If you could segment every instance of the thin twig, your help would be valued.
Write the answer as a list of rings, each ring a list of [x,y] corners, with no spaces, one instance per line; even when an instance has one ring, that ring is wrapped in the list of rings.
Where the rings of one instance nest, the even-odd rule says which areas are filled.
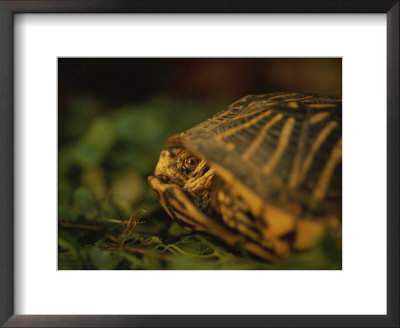
[[[104,218],[97,220],[100,222],[108,222],[115,223],[119,224],[126,225],[129,223],[129,220],[121,220],[109,218]]]
[[[128,236],[132,233],[134,229],[137,225],[138,224],[144,223],[144,221],[140,221],[142,217],[142,215],[147,211],[143,210],[139,210],[134,216],[133,213],[129,220],[127,225],[123,231],[121,235],[121,246],[123,246],[125,242],[127,236]]]
[[[73,223],[63,220],[59,220],[59,224],[62,228],[81,229],[96,231],[102,231],[103,229],[101,226],[95,225],[77,224]]]
[[[182,249],[177,246],[173,244],[170,244],[168,245],[164,248],[162,252],[164,252],[168,250],[170,251],[174,250],[184,255],[188,255],[187,253],[182,250]],[[174,251],[173,253],[176,255]]]

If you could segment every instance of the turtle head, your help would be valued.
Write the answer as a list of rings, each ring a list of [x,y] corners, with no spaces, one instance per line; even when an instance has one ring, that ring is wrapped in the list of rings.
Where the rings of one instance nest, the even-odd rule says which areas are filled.
[[[149,176],[149,183],[161,199],[165,189],[169,186],[179,187],[194,203],[199,208],[203,209],[208,208],[210,191],[213,183],[214,171],[208,167],[207,162],[195,156],[183,147],[179,146],[169,146],[162,150],[154,172],[154,176]]]
[[[183,147],[171,146],[163,149],[160,154],[159,160],[155,169],[154,175],[158,178],[165,183],[169,183],[178,185],[182,187],[186,184],[188,180],[202,173],[198,169],[201,160],[194,156]]]

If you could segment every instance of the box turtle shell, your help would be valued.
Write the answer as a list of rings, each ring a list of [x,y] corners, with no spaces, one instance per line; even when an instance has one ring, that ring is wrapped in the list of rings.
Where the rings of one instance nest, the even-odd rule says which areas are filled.
[[[342,115],[341,98],[330,97],[312,94],[290,93],[274,93],[258,95],[249,95],[233,103],[229,107],[190,129],[168,139],[165,148],[161,153],[154,175],[149,177],[149,184],[156,192],[163,207],[169,216],[190,230],[218,238],[230,246],[243,248],[254,255],[271,261],[296,251],[308,250],[321,238],[326,229],[340,230],[341,226],[342,200]]]

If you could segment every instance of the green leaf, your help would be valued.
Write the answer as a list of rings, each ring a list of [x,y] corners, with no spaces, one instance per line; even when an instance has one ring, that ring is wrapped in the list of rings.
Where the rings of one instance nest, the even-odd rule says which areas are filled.
[[[75,270],[80,269],[80,264],[78,260],[77,262],[76,256],[75,256],[69,252],[65,252],[65,253],[60,252],[58,256],[58,270]]]
[[[78,220],[78,216],[76,213],[70,206],[62,205],[59,204],[58,209],[58,218],[62,220],[72,221],[76,221]]]
[[[111,270],[116,268],[122,260],[123,259],[120,254],[115,254],[115,253],[100,249],[94,246],[87,246],[87,251],[89,255],[89,257],[94,266],[98,269],[103,270]]]
[[[109,120],[103,117],[98,117],[92,124],[87,132],[77,144],[73,150],[73,156],[77,164],[81,166],[86,166],[101,163],[104,158],[114,144],[115,140],[115,132],[113,127]]]
[[[76,189],[73,195],[73,206],[74,210],[77,215],[82,215],[88,219],[93,219],[98,215],[97,204],[91,191],[85,187],[81,186]]]
[[[188,230],[186,230],[180,225],[176,222],[172,222],[168,230],[168,234],[172,236],[176,236],[187,235],[190,233]]]
[[[81,175],[81,180],[84,186],[85,186],[91,190],[97,200],[101,200],[105,198],[107,192],[106,179],[105,181],[104,169],[98,165],[94,165],[83,168]]]
[[[83,269],[83,258],[80,252],[80,244],[73,238],[71,234],[62,229],[58,229],[58,246],[64,252],[59,252],[58,265],[58,269],[62,270],[63,269]]]
[[[72,99],[65,109],[60,109],[59,130],[59,137],[63,140],[70,140],[74,138],[78,138],[80,135],[84,134],[87,129],[88,124],[93,118],[98,110],[100,106],[97,100],[91,97],[80,97],[76,98],[72,98]]]
[[[137,203],[143,196],[146,188],[146,184],[143,178],[134,170],[129,171],[125,172],[117,177],[112,184],[111,189],[113,196],[113,201],[116,206],[127,216],[131,216],[133,209],[133,204]]]

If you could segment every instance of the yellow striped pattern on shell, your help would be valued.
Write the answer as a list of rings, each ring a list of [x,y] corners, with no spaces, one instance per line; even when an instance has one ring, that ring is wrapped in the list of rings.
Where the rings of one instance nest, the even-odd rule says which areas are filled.
[[[207,120],[171,139],[178,141],[196,156],[207,160],[210,166],[223,176],[228,176],[224,171],[260,197],[264,202],[275,205],[287,211],[289,204],[298,203],[314,212],[332,214],[341,218],[342,172],[342,111],[341,98],[299,93],[275,93],[260,95],[249,95],[235,102],[224,111],[216,114]]]

